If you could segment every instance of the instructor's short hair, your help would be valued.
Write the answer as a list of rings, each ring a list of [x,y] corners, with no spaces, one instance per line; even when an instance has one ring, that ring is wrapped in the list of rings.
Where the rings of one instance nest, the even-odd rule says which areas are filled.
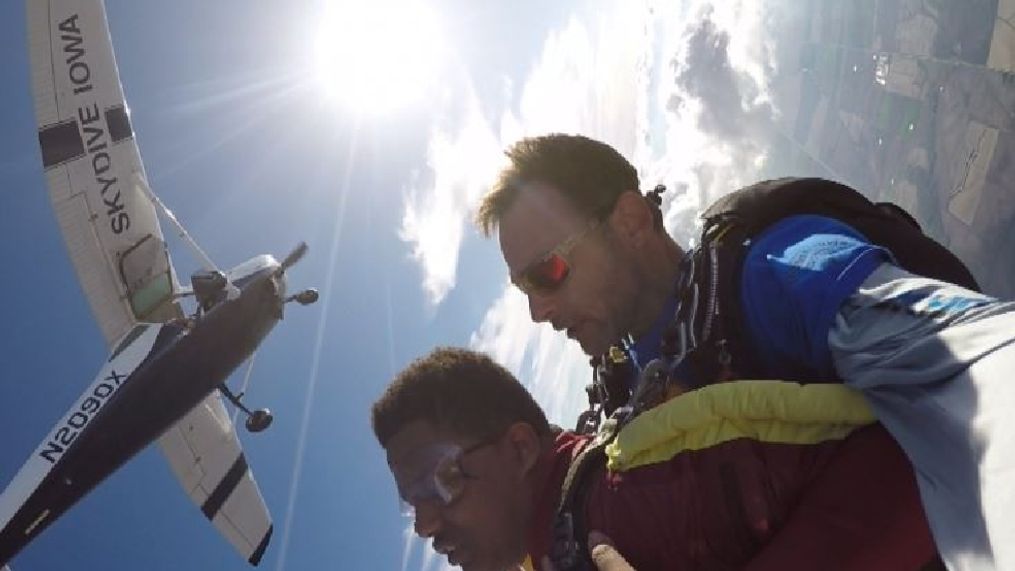
[[[584,136],[555,133],[547,135],[522,139],[504,151],[511,163],[502,170],[490,191],[483,199],[476,214],[476,224],[485,235],[491,235],[516,198],[521,187],[528,183],[538,182],[553,185],[581,213],[591,218],[603,219],[609,214],[622,192],[639,190],[639,178],[634,166],[610,145]]]
[[[511,373],[484,354],[465,349],[441,347],[418,359],[398,374],[372,408],[372,424],[375,435],[382,446],[386,447],[389,440],[406,425],[417,420],[423,420],[438,428],[446,429],[457,435],[486,439],[496,437],[513,424],[520,421],[530,424],[540,435],[550,434],[550,428],[544,413],[530,394]]]

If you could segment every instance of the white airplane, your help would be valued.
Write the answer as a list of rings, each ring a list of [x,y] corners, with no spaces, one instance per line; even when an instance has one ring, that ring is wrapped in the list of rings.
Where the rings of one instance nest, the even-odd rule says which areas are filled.
[[[258,256],[226,272],[219,271],[149,189],[118,76],[102,0],[27,0],[29,43],[39,142],[50,195],[77,276],[111,350],[94,381],[49,432],[0,497],[0,567],[75,503],[147,445],[156,439],[186,493],[242,556],[255,566],[262,558],[272,532],[271,519],[251,473],[221,395],[247,415],[246,428],[257,433],[272,422],[268,410],[250,411],[223,383],[250,356],[282,316],[286,302],[314,303],[318,293],[311,289],[287,297],[285,271],[303,256],[307,247],[302,243],[280,263],[269,255]],[[192,276],[190,289],[179,286],[158,221],[160,211],[201,258],[205,268]],[[186,317],[179,300],[192,294],[197,301],[197,312]]]

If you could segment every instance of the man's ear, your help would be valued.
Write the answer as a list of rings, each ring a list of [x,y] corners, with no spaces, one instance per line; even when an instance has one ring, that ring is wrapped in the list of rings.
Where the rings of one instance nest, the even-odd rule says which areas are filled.
[[[612,231],[625,243],[635,246],[640,246],[655,229],[655,223],[654,214],[646,199],[637,191],[625,191],[620,194],[615,205],[608,218]]]
[[[510,448],[513,460],[520,469],[520,473],[523,477],[529,474],[535,466],[542,452],[542,440],[534,428],[526,422],[516,422],[509,427],[505,433],[505,438]]]

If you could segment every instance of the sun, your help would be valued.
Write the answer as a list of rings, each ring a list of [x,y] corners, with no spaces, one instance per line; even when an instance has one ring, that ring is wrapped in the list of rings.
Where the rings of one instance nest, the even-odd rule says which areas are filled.
[[[315,43],[315,71],[322,90],[326,95],[357,112],[370,113],[386,113],[403,107],[420,98],[431,86],[442,59],[444,48],[437,18],[430,8],[419,0],[331,0],[326,2]]]

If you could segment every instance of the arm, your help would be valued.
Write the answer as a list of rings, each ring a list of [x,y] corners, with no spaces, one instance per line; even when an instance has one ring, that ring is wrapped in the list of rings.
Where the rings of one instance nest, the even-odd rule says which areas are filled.
[[[883,259],[863,261],[865,251],[873,248],[847,226],[824,229],[842,238],[830,252],[808,246],[808,234],[781,223],[779,228],[759,238],[749,255],[743,284],[747,325],[762,354],[772,355],[777,366],[780,360],[820,372],[832,371],[848,385],[862,391],[878,417],[915,466],[923,503],[942,557],[953,568],[1012,568],[1015,564],[1015,546],[1009,541],[1015,525],[1015,500],[1009,483],[1015,478],[1015,386],[1009,381],[1015,366],[1015,304],[1001,302],[954,285],[910,274]],[[834,466],[815,486],[848,486],[850,482],[835,484]],[[768,301],[757,296],[750,304],[755,288],[765,291]],[[801,511],[813,500],[806,498]]]
[[[872,274],[841,308],[828,338],[835,366],[848,385],[861,389],[880,420],[901,445],[917,470],[924,504],[943,558],[954,568],[1009,568],[1015,565],[1015,550],[1009,541],[1015,524],[1015,497],[1011,493],[1011,482],[1015,476],[1015,414],[1015,389],[1010,376],[1015,367],[1015,304],[1001,302],[954,285],[916,276],[885,265]]]

